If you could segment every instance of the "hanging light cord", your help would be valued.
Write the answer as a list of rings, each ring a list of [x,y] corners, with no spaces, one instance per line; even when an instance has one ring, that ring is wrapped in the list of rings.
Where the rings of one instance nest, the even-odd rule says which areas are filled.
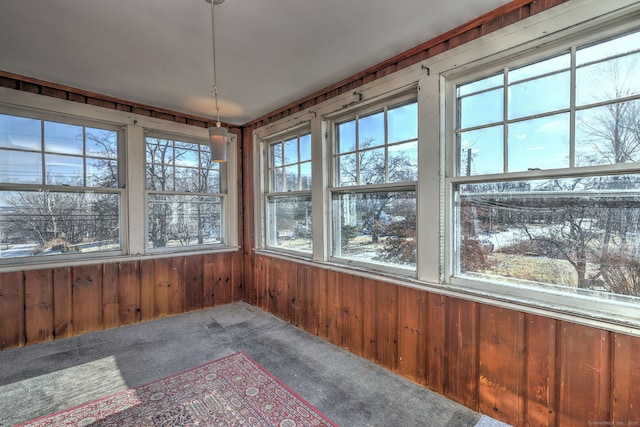
[[[216,74],[216,66],[215,33],[215,22],[214,15],[215,1],[211,0],[211,20],[212,42],[212,49],[213,71],[213,85],[212,94],[214,98],[215,103],[215,107],[217,115],[217,119],[216,126],[221,128],[220,116],[220,112],[218,102],[218,94]]]

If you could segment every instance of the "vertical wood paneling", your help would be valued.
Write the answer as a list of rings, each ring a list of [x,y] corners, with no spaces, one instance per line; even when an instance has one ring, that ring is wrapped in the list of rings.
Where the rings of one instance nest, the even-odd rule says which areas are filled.
[[[54,316],[54,338],[63,338],[73,335],[73,327],[72,280],[71,269],[67,267],[53,269],[53,286]]]
[[[397,343],[398,337],[398,286],[382,282],[377,282],[376,287],[376,299],[377,305],[375,313],[378,315],[377,328],[377,362],[391,370],[395,371],[398,367],[398,347]]]
[[[377,284],[374,280],[364,279],[363,284],[363,357],[373,361],[378,360],[378,345],[377,343],[378,339],[377,326],[378,322],[377,301]]]
[[[244,287],[246,284],[243,279],[243,265],[244,263],[241,251],[237,251],[229,255],[231,262],[231,271],[228,276],[229,281],[228,284],[231,290],[231,302],[241,301],[244,293]]]
[[[172,290],[171,275],[171,265],[170,260],[165,259],[147,260],[139,262],[142,274],[142,281],[151,279],[154,286],[154,296],[155,294],[154,309],[155,313],[159,316],[166,316],[172,314],[171,302],[174,297]]]
[[[74,327],[74,334],[83,333],[102,329],[102,265],[86,265],[72,268],[72,308]]]
[[[561,321],[559,370],[560,374],[559,419],[559,426],[583,426],[587,423],[606,422],[611,421],[610,395],[610,350],[610,333],[597,329]]]
[[[159,288],[156,286],[155,273],[153,266],[153,262],[147,262],[146,260],[138,262],[137,267],[139,270],[139,289],[140,301],[139,305],[140,309],[140,320],[150,320],[155,318],[159,315],[156,310],[156,292]]]
[[[628,426],[640,424],[640,339],[626,335],[616,333],[613,338],[614,346],[614,353],[613,366],[614,370],[613,383],[613,402],[611,419]]]
[[[526,338],[526,362],[527,388],[526,392],[527,404],[526,412],[528,425],[535,426],[548,427],[557,426],[557,391],[558,387],[557,374],[557,348],[556,344],[557,338],[557,320],[535,315],[526,315],[527,329]]]
[[[342,274],[334,271],[329,271],[327,277],[327,316],[326,320],[327,334],[327,339],[336,345],[340,345],[342,341],[343,330],[342,327],[342,293],[341,278]]]
[[[511,310],[484,305],[480,307],[479,350],[479,410],[511,425],[521,425],[525,418],[525,408],[524,401],[525,391],[524,314]]]
[[[256,305],[264,310],[268,310],[267,284],[269,279],[269,274],[268,267],[272,264],[267,257],[257,256],[255,260],[255,267],[253,277],[253,286],[255,294]]]
[[[314,268],[312,273],[313,277],[313,301],[312,310],[314,310],[318,331],[319,336],[326,339],[328,335],[327,328],[327,321],[328,291],[328,271],[325,269]]]
[[[54,331],[52,271],[48,269],[40,270],[27,271],[24,276],[25,334],[26,343],[30,344],[52,340]]]
[[[184,276],[184,307],[185,311],[190,311],[203,308],[204,295],[203,284],[203,256],[189,256],[184,258],[184,268],[183,272]]]
[[[139,268],[139,265],[136,261],[119,263],[119,276],[118,287],[119,301],[120,323],[123,325],[135,323],[141,320],[140,311],[140,299]]]
[[[427,384],[427,339],[428,333],[426,329],[428,312],[427,293],[418,289],[406,288],[399,288],[398,294],[398,373],[420,384]]]
[[[203,307],[213,307],[216,300],[220,299],[221,295],[215,293],[216,285],[222,279],[221,272],[216,264],[216,256],[213,254],[205,254],[203,261],[203,294],[204,292],[203,303]]]
[[[359,277],[354,277],[346,275],[342,275],[339,279],[338,283],[342,291],[341,299],[342,309],[342,325],[343,332],[341,346],[357,355],[362,356],[363,352],[363,279]]]
[[[169,258],[171,259],[161,260],[159,259],[155,262],[166,262],[169,264],[170,284],[171,289],[170,310],[171,314],[181,313],[185,311],[185,292],[183,276],[183,261],[182,257]]]
[[[448,301],[446,333],[447,345],[445,354],[447,361],[445,375],[445,395],[474,410],[478,409],[478,323],[478,304],[456,298],[449,298]]]
[[[13,272],[9,273],[0,273],[0,316],[2,316],[0,324],[0,349],[24,345],[25,343],[25,323],[24,300],[24,276],[22,272]]]
[[[447,369],[446,358],[446,335],[447,303],[447,298],[442,295],[432,294],[428,294],[427,326],[428,334],[427,339],[427,382],[429,387],[433,390],[442,394],[445,392],[445,381]]]
[[[120,325],[119,304],[118,286],[119,276],[119,271],[118,264],[114,263],[108,263],[103,266],[102,296],[103,310],[103,327],[107,329],[116,327]]]

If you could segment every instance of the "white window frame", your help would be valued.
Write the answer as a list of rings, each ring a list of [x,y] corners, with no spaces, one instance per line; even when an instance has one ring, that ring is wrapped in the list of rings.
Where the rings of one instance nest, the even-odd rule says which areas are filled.
[[[613,298],[603,298],[601,292],[582,290],[573,293],[566,288],[550,286],[546,288],[508,284],[490,280],[455,276],[457,258],[455,245],[456,237],[454,201],[455,187],[460,184],[475,182],[490,182],[551,177],[565,177],[589,175],[607,171],[636,173],[640,172],[637,164],[619,164],[602,166],[570,167],[548,171],[537,170],[486,175],[456,176],[456,143],[454,133],[456,122],[456,85],[500,72],[506,66],[511,68],[552,57],[556,54],[567,51],[570,45],[584,45],[606,39],[638,29],[637,17],[623,16],[608,22],[593,22],[585,28],[576,29],[567,34],[559,34],[542,47],[534,41],[507,54],[499,53],[462,67],[443,73],[444,105],[443,113],[445,134],[442,139],[445,155],[442,166],[445,171],[443,201],[446,214],[445,219],[444,266],[441,279],[443,284],[460,290],[511,303],[525,304],[534,311],[540,308],[552,311],[570,319],[576,317],[589,319],[587,323],[597,325],[601,322],[612,323],[623,328],[640,326],[638,314],[638,298],[617,295]]]
[[[327,199],[329,206],[327,214],[328,234],[326,241],[328,260],[337,264],[347,265],[367,270],[383,272],[397,276],[410,277],[417,277],[417,267],[419,255],[417,256],[415,268],[363,260],[335,255],[335,248],[338,232],[334,227],[335,223],[332,201],[340,194],[348,194],[386,192],[414,192],[416,199],[416,232],[418,237],[420,228],[418,216],[418,181],[397,182],[374,184],[361,184],[341,186],[336,184],[338,175],[336,168],[336,129],[339,123],[347,121],[378,112],[383,111],[385,115],[385,131],[386,129],[386,116],[389,109],[415,102],[419,108],[417,85],[412,84],[407,88],[402,88],[360,105],[345,109],[326,117],[329,129],[327,144],[327,160],[329,173],[327,179],[329,183],[326,189]],[[418,110],[418,161],[420,158],[420,114]],[[383,144],[374,148],[385,148],[385,162],[388,161],[388,145],[386,139]],[[356,146],[356,154],[361,151]]]
[[[234,251],[238,249],[238,209],[237,170],[237,136],[230,133],[228,145],[228,160],[225,167],[227,187],[224,210],[224,240],[222,244],[199,247],[175,247],[161,253],[151,253],[145,250],[147,241],[146,226],[145,168],[145,129],[151,129],[157,132],[205,142],[208,138],[207,129],[120,111],[4,88],[0,88],[0,110],[7,114],[33,116],[44,119],[119,130],[122,137],[119,170],[124,187],[112,190],[121,193],[121,251],[89,254],[67,255],[34,259],[30,257],[11,258],[0,264],[0,272],[18,271],[45,268],[52,268],[73,265],[83,265],[107,262],[121,262],[149,257],[153,258],[226,251]]]
[[[313,177],[314,153],[314,140],[309,121],[296,126],[270,135],[261,140],[261,150],[264,168],[262,170],[261,185],[264,189],[263,193],[261,221],[260,229],[263,230],[262,236],[264,248],[277,252],[310,259],[313,255],[313,244],[314,240],[312,235],[311,242],[311,251],[302,251],[271,244],[270,239],[270,234],[275,223],[275,219],[271,217],[271,211],[269,207],[269,201],[271,198],[304,196],[310,197],[312,206],[312,225],[314,220],[313,209],[313,179],[311,187],[307,190],[293,189],[295,190],[286,189],[283,191],[275,191],[272,187],[270,174],[272,167],[271,163],[270,148],[273,144],[280,143],[284,144],[286,140],[295,139],[299,142],[301,136],[309,135],[311,142],[311,157],[310,161],[301,161],[299,156],[298,161],[289,165],[297,165],[299,169],[301,164],[309,162],[312,169],[312,177]],[[283,185],[287,181],[283,176]],[[298,181],[300,184],[300,176]]]

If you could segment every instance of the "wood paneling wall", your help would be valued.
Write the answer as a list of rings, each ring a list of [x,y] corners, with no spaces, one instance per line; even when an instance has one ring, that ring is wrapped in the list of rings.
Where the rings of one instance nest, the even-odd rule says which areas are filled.
[[[242,253],[231,252],[123,262],[0,273],[0,349],[36,343],[119,326],[238,301],[242,299]]]
[[[638,425],[640,418],[640,338],[563,321],[405,287],[300,263],[256,254],[253,278],[245,292],[249,302],[293,324],[469,407],[515,426],[575,426],[598,425]]]

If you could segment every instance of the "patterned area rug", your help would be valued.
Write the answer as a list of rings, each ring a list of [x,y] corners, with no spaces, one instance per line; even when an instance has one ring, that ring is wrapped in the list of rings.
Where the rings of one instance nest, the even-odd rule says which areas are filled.
[[[22,424],[21,426],[195,426],[229,427],[244,426],[271,426],[286,427],[309,426],[337,426],[242,351],[190,370],[160,380],[64,411]]]

